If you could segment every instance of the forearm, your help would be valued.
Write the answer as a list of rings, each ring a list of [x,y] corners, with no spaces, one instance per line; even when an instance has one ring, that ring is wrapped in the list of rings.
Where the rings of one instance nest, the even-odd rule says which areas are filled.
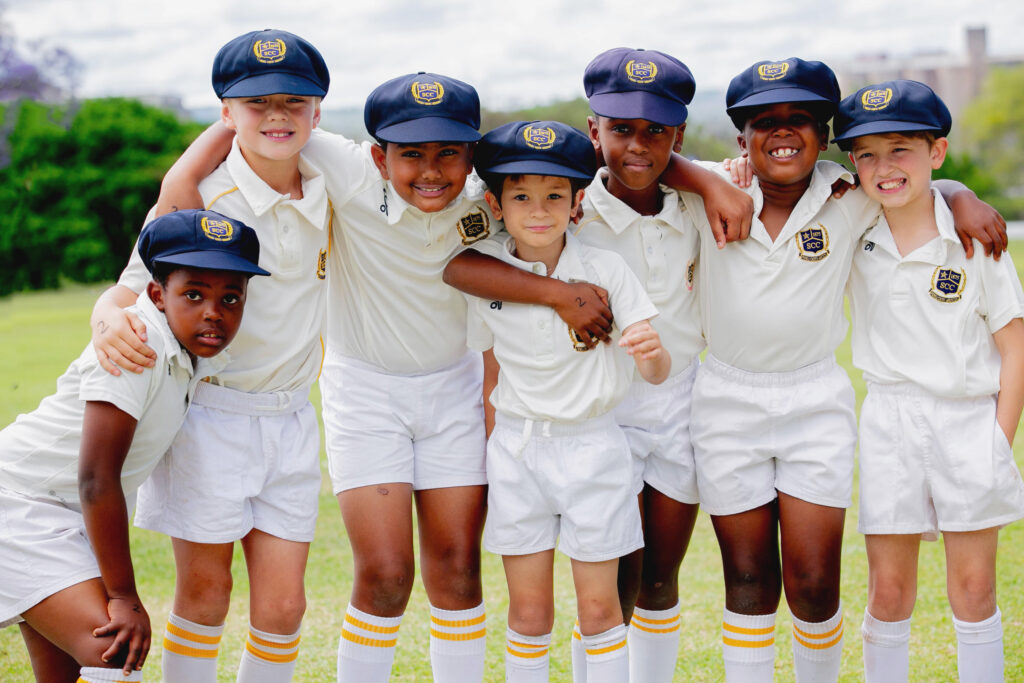
[[[477,297],[514,303],[533,304],[554,307],[560,287],[564,287],[565,283],[555,279],[525,271],[488,255],[472,250],[467,250],[455,256],[445,269],[443,277],[447,284],[461,291]]]
[[[653,358],[636,358],[636,365],[640,374],[648,383],[655,384],[659,384],[663,382],[668,378],[671,368],[671,358],[668,350],[662,349],[660,353]]]
[[[204,208],[202,198],[198,190],[199,183],[214,171],[227,156],[230,151],[234,133],[219,121],[214,123],[198,136],[166,173],[161,183],[161,187],[156,207],[157,216],[173,211],[194,208]]]
[[[725,181],[709,170],[677,153],[673,153],[669,163],[659,179],[661,183],[676,190],[694,193],[703,196],[711,190],[718,183],[724,183]]]
[[[123,285],[117,284],[107,289],[98,297],[93,309],[90,319],[91,326],[96,330],[98,322],[109,317],[111,313],[116,313],[123,309],[135,304],[138,298],[138,293]]]
[[[128,525],[128,512],[119,477],[111,481],[103,476],[83,481],[80,485],[80,494],[87,535],[95,553],[103,582],[109,597],[130,600],[138,600],[138,596],[130,553]]]
[[[1008,442],[1012,445],[1024,404],[1024,349],[1017,349],[1007,353],[1001,358],[1000,383],[1000,389],[997,401],[996,414],[997,420],[1007,437]]]

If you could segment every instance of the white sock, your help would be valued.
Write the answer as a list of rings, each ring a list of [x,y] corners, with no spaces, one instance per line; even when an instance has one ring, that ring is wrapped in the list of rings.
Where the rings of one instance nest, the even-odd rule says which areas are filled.
[[[866,609],[862,629],[864,670],[866,683],[906,683],[909,677],[909,644],[911,633],[911,619],[892,622],[881,621],[872,616]]]
[[[187,682],[192,683],[215,683],[217,678],[217,658],[224,625],[210,626],[195,623],[170,613],[168,617],[163,643],[162,666],[163,680],[169,683]]]
[[[571,658],[573,683],[587,683],[586,653],[582,641],[582,635],[579,628],[578,618],[574,624],[571,640]]]
[[[431,606],[430,653],[434,683],[470,683],[483,680],[486,645],[486,616],[484,602],[468,610],[449,611]]]
[[[680,615],[680,606],[678,602],[672,607],[665,610],[647,610],[639,607],[635,607],[629,630],[629,643],[630,681],[637,683],[649,682],[654,683],[664,682],[669,683],[673,680],[678,652],[681,622]]]
[[[629,666],[626,628],[622,623],[602,633],[593,635],[583,635],[582,640],[586,653],[587,679],[588,683],[626,683],[629,679]]]
[[[837,681],[842,657],[844,626],[841,602],[836,613],[824,622],[806,622],[793,616],[793,646],[795,677],[798,683],[827,683]]]
[[[142,671],[133,671],[130,675],[126,677],[121,669],[115,668],[81,667],[78,683],[137,683],[143,681]]]
[[[1003,630],[1001,620],[1001,611],[997,608],[995,613],[989,618],[979,622],[966,622],[953,618],[958,644],[958,672],[961,683],[977,683],[1000,682],[1004,681]]]
[[[339,640],[337,663],[337,679],[339,683],[387,683],[393,662],[398,631],[402,620],[402,616],[390,618],[371,615],[360,611],[349,603]]]
[[[506,677],[506,683],[544,683],[548,682],[549,653],[551,638],[551,633],[539,636],[527,636],[517,633],[509,628],[506,635],[506,651],[505,655]]]
[[[238,683],[286,683],[291,681],[299,651],[301,629],[291,634],[274,634],[256,630],[250,623],[248,634],[242,654],[237,677]]]
[[[771,683],[774,674],[775,640],[774,634],[776,614],[760,615],[747,615],[734,613],[724,608],[723,615],[723,658],[727,683]]]

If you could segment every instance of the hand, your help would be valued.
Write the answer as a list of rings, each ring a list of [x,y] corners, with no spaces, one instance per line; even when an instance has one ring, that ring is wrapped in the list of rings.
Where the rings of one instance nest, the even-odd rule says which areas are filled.
[[[954,215],[955,226],[968,258],[973,256],[974,251],[972,238],[980,242],[986,255],[991,255],[995,260],[999,260],[1001,253],[1008,248],[1008,239],[1005,220],[995,209],[968,190],[956,192],[950,202],[950,208]]]
[[[108,601],[108,612],[109,622],[93,631],[95,638],[116,634],[113,643],[100,657],[105,663],[117,658],[127,645],[127,652],[122,671],[126,676],[130,675],[132,671],[141,669],[149,652],[151,641],[151,624],[147,613],[137,595],[129,597],[111,597]]]
[[[724,169],[730,172],[732,183],[742,188],[748,188],[752,184],[753,174],[753,170],[746,153],[742,153],[741,156],[734,159],[728,158],[723,160]]]
[[[96,310],[93,316],[92,331],[92,342],[101,367],[112,375],[120,375],[119,367],[135,373],[141,373],[145,367],[154,367],[157,353],[144,343],[148,340],[145,324],[136,315],[112,305]]]
[[[660,341],[660,337],[657,332],[647,321],[631,325],[625,332],[619,342],[619,346],[624,347],[629,355],[634,356],[642,360],[657,360],[663,355],[664,349]]]
[[[838,178],[832,185],[832,198],[839,199],[844,196],[847,191],[851,189],[856,189],[859,185],[859,179],[857,175],[854,175],[854,182],[850,183],[842,178]]]
[[[753,200],[747,193],[723,181],[717,181],[704,195],[704,205],[707,218],[714,235],[716,244],[719,249],[723,248],[727,242],[739,241],[749,237],[753,211]]]
[[[554,310],[564,322],[584,339],[588,341],[588,347],[592,347],[600,341],[609,342],[613,319],[612,313],[608,303],[607,291],[599,286],[585,282],[565,283],[564,294],[559,299],[559,303],[554,306]]]

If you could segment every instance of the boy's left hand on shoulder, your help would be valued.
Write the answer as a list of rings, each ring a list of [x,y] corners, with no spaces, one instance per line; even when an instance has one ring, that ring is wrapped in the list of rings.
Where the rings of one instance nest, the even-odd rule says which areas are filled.
[[[973,240],[977,240],[982,246],[986,257],[990,255],[997,260],[1008,247],[1008,239],[1005,220],[996,209],[980,199],[972,192],[968,190],[957,191],[949,201],[950,208],[954,215],[954,220],[957,233],[969,258],[973,256],[974,249]]]
[[[118,598],[114,597],[109,598],[107,608],[109,620],[107,624],[93,630],[93,636],[100,637],[114,635],[114,643],[100,656],[105,663],[125,657],[122,670],[125,675],[130,675],[132,671],[141,669],[149,652],[151,641],[151,626],[149,617],[138,596]]]
[[[705,213],[719,249],[724,247],[727,242],[741,241],[749,236],[753,212],[753,200],[745,191],[726,182],[719,182],[714,185],[704,198]],[[749,181],[740,187],[749,186]]]

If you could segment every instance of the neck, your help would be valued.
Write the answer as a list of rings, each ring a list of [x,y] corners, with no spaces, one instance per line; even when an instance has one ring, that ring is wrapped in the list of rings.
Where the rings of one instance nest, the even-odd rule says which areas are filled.
[[[621,183],[614,175],[609,173],[605,180],[605,185],[610,194],[622,201],[639,214],[644,215],[657,215],[661,211],[663,203],[663,195],[657,182],[644,188],[637,190],[628,187]]]
[[[895,243],[901,255],[907,254],[938,236],[938,226],[935,218],[934,201],[931,191],[927,191],[904,206],[883,209],[884,214]]]
[[[559,259],[565,245],[565,236],[563,235],[561,239],[550,245],[540,248],[521,245],[517,240],[515,250],[515,256],[521,260],[529,262],[540,262],[544,264],[546,268],[546,273],[549,277],[556,268]]]
[[[289,196],[293,199],[299,199],[303,198],[302,187],[302,178],[298,168],[298,155],[284,160],[275,160],[262,157],[243,148],[239,148],[243,157],[255,173],[269,186],[278,193]]]
[[[792,210],[809,187],[811,180],[810,174],[808,177],[792,184],[779,185],[759,178],[759,184],[763,197],[765,207],[770,206],[774,208]]]

